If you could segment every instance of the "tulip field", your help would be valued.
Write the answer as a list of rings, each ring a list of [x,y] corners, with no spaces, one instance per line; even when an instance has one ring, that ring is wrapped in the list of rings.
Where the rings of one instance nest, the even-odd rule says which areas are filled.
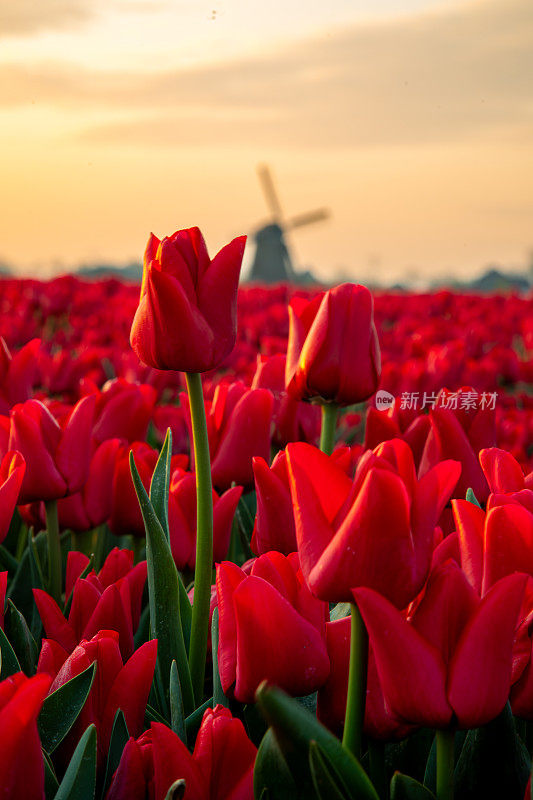
[[[212,258],[198,228],[147,241],[142,287],[110,279],[90,283],[69,275],[47,282],[5,277],[0,284],[0,796],[20,800],[424,800],[532,799],[533,704],[533,296],[375,292],[349,282],[326,290],[316,287],[238,286],[245,237],[237,237]]]

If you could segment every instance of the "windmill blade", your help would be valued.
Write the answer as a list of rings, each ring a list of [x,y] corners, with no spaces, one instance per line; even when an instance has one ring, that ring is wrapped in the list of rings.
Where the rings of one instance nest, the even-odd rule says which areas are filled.
[[[268,207],[272,215],[273,220],[279,224],[281,224],[283,213],[275,189],[271,173],[269,167],[264,164],[257,166],[258,176],[265,198]]]
[[[300,227],[327,219],[330,217],[330,211],[326,208],[321,208],[319,209],[291,217],[287,222],[284,229],[288,230]]]

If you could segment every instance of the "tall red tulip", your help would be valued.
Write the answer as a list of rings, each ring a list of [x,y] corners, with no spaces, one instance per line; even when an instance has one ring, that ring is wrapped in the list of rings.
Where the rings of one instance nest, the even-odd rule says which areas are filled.
[[[373,317],[373,301],[370,292],[364,286],[344,283],[307,302],[299,297],[294,297],[289,306],[290,324],[285,379],[288,392],[292,396],[299,399],[319,398],[342,406],[357,403],[369,398],[378,388],[381,370],[380,349]]]
[[[200,230],[194,227],[178,231],[161,241],[152,234],[148,242],[144,257],[144,268],[140,299],[131,330],[130,342],[133,349],[142,362],[157,369],[166,369],[190,372],[205,372],[219,365],[234,347],[236,336],[236,306],[238,281],[246,237],[238,237],[227,245],[211,260]]]

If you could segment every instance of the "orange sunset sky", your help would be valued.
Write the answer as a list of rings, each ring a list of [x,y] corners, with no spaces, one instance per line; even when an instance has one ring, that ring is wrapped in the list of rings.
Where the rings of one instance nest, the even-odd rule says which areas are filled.
[[[150,230],[161,236],[194,224],[201,226],[212,254],[230,237],[251,231],[269,216],[256,174],[258,162],[270,164],[286,216],[327,205],[331,219],[293,232],[294,259],[328,281],[340,275],[359,281],[478,275],[489,262],[518,271],[530,263],[533,238],[533,8],[528,0],[221,0],[0,0],[0,158],[3,192],[0,219],[0,260],[23,274],[46,277],[90,261],[123,262],[140,259]]]

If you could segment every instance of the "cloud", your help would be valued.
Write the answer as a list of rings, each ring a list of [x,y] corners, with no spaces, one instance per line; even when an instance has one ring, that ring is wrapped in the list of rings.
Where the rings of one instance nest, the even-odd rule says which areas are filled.
[[[32,35],[43,30],[67,28],[83,23],[92,16],[95,3],[88,0],[0,0],[0,36],[5,37],[11,35]]]
[[[0,0],[0,39],[12,36],[32,36],[45,31],[66,30],[78,27],[97,15],[100,9],[108,9],[113,6],[113,0],[109,0],[104,4],[103,0],[54,0]],[[120,0],[120,10],[126,12],[151,13],[168,5],[168,0]]]
[[[13,65],[0,93],[0,106],[37,102],[65,108],[109,110],[109,122],[87,129],[82,134],[85,141],[160,147],[165,146],[255,143],[291,147],[353,146],[430,143],[473,138],[488,132],[494,136],[525,137],[533,128],[533,104],[531,98],[531,76],[533,72],[533,17],[529,0],[476,0],[465,5],[395,21],[354,26],[336,34],[300,42],[292,48],[223,65],[148,74],[111,73],[53,68],[28,70]],[[118,111],[128,118],[117,122]]]

